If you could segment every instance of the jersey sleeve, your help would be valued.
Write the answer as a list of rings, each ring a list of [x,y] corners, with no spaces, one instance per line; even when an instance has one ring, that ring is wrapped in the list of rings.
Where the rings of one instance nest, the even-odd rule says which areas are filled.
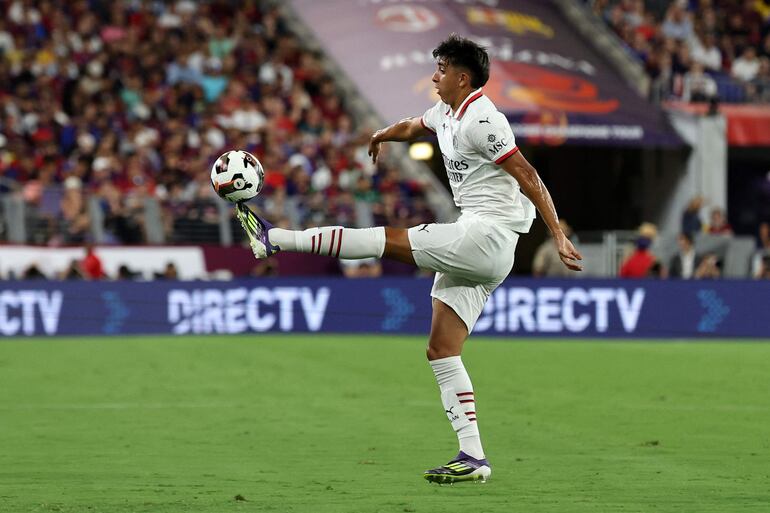
[[[421,122],[422,126],[430,131],[435,134],[437,130],[437,126],[441,123],[441,118],[444,106],[443,102],[439,101],[434,106],[429,109],[422,115]]]
[[[518,151],[514,135],[512,131],[509,123],[505,115],[499,112],[496,112],[483,119],[475,120],[470,135],[471,143],[474,149],[486,159],[488,159],[496,164],[500,165],[507,159]]]

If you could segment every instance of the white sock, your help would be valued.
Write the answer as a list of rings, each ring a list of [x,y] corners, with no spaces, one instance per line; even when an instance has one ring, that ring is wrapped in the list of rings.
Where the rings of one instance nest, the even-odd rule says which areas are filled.
[[[303,253],[310,253],[346,259],[359,259],[372,257],[381,258],[384,252],[386,236],[384,227],[358,229],[344,228],[340,226],[326,226],[297,231],[274,228],[269,231],[268,236],[271,244],[279,246],[282,251],[291,251]]]
[[[472,384],[460,356],[453,356],[434,360],[429,362],[432,368],[440,389],[442,401],[448,418],[457,434],[460,450],[477,459],[481,459],[485,457],[480,438],[476,417],[475,401]]]

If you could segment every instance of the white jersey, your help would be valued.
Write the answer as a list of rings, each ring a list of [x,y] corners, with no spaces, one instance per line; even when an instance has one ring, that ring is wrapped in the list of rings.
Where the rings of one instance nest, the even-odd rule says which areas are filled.
[[[422,115],[422,123],[424,127],[436,133],[455,202],[462,212],[469,212],[494,221],[519,233],[528,233],[537,211],[530,200],[521,193],[518,181],[498,166],[518,151],[513,133],[505,116],[497,110],[494,104],[479,89],[469,94],[454,114],[448,105],[440,101]]]

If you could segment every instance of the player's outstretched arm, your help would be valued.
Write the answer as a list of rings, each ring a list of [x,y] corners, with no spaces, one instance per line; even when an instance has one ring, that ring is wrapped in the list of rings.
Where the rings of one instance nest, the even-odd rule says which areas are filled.
[[[565,235],[559,224],[556,210],[549,192],[536,171],[519,151],[501,163],[501,167],[518,181],[522,191],[534,204],[537,208],[550,231],[557,247],[560,258],[566,267],[574,271],[581,271],[583,267],[576,262],[582,260],[582,256]]]
[[[412,117],[403,119],[385,128],[378,130],[371,136],[368,154],[372,157],[372,161],[376,163],[380,150],[380,146],[382,142],[395,141],[410,141],[422,136],[432,133],[428,129],[423,126],[420,117]]]

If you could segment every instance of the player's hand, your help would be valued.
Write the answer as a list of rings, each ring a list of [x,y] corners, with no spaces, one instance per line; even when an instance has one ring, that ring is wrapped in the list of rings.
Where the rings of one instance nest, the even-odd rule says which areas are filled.
[[[569,269],[573,271],[582,271],[582,266],[576,262],[582,259],[582,255],[577,250],[572,243],[564,234],[561,234],[555,238],[555,243],[562,263]]]
[[[381,143],[378,137],[380,135],[380,131],[376,131],[372,136],[369,143],[368,155],[372,157],[372,163],[376,163],[381,147]]]

